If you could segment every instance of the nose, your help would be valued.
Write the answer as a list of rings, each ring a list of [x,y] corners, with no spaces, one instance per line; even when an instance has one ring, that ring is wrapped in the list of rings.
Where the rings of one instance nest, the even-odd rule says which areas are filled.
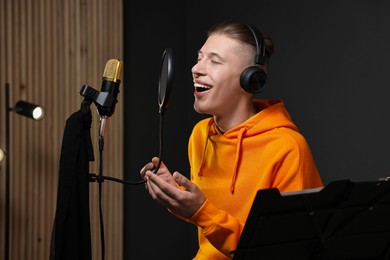
[[[193,77],[196,78],[202,75],[205,75],[206,73],[205,65],[203,61],[204,60],[198,60],[194,65],[191,70]]]

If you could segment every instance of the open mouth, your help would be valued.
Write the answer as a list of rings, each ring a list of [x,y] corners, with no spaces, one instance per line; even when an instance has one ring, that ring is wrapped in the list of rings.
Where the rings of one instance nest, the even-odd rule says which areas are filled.
[[[212,88],[211,87],[207,85],[203,85],[198,83],[194,83],[195,90],[198,92],[203,92],[208,90]]]

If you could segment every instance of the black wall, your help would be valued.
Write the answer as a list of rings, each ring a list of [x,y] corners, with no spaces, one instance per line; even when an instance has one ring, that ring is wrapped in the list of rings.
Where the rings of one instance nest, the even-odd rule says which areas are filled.
[[[164,117],[163,158],[171,170],[177,170],[188,176],[187,141],[193,125],[202,117],[193,111],[193,90],[190,70],[196,58],[196,53],[203,43],[205,32],[211,24],[222,19],[236,19],[257,25],[261,30],[269,33],[275,41],[275,52],[271,62],[268,85],[261,98],[282,98],[296,123],[308,141],[325,184],[335,180],[348,179],[355,181],[376,180],[380,177],[390,176],[390,164],[388,148],[390,144],[390,110],[387,100],[390,94],[388,75],[390,55],[390,2],[384,1],[353,0],[345,1],[330,0],[326,1],[208,1],[201,0],[176,4],[171,1],[134,3],[124,0],[124,80],[122,91],[125,104],[125,178],[132,181],[139,181],[139,169],[154,156],[158,154],[158,135],[159,121],[157,100],[158,80],[161,56],[165,47],[173,48],[175,56],[174,85],[170,104]],[[151,199],[142,185],[125,185],[124,248],[125,259],[191,259],[197,250],[196,231],[194,226],[174,217]]]

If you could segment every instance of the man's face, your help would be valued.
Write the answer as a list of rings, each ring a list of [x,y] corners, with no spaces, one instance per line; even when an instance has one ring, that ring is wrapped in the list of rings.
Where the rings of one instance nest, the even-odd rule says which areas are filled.
[[[222,34],[212,34],[206,41],[198,53],[197,63],[193,66],[192,71],[195,90],[194,93],[195,98],[194,107],[198,113],[215,115],[216,116],[222,116],[227,113],[233,113],[239,103],[248,99],[248,94],[241,89],[239,81],[241,73],[246,67],[254,65],[254,55],[250,46],[244,45],[238,41],[230,38]]]

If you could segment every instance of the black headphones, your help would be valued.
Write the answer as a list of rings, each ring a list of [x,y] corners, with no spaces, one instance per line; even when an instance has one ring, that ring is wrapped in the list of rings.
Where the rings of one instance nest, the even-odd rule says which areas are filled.
[[[240,79],[240,84],[243,90],[250,93],[256,94],[261,92],[264,88],[265,84],[267,80],[267,75],[264,70],[257,66],[250,66],[245,69],[241,74]],[[264,40],[261,33],[257,28],[250,25],[247,25],[251,31],[253,35],[256,44],[256,48],[255,65],[264,65],[265,61],[265,47]]]

